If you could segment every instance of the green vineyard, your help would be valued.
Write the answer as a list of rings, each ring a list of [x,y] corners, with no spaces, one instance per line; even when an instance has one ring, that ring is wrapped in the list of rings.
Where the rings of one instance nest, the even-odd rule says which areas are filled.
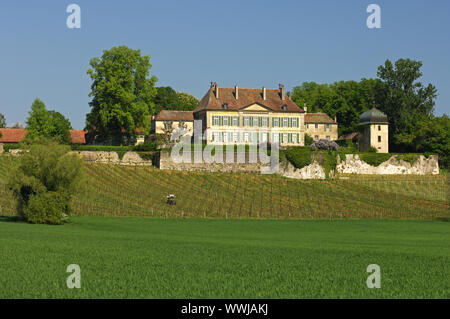
[[[297,180],[285,178],[278,175],[265,175],[242,173],[220,173],[164,171],[151,167],[106,165],[102,164],[86,164],[86,178],[78,193],[73,199],[73,216],[138,216],[171,218],[176,217],[227,218],[303,219],[386,218],[411,219],[449,218],[448,187],[447,176],[344,176],[338,179],[321,181],[315,180]],[[0,157],[0,199],[1,215],[15,215],[15,202],[6,186],[6,177],[15,158]],[[166,205],[167,194],[174,194],[177,202],[176,206]]]

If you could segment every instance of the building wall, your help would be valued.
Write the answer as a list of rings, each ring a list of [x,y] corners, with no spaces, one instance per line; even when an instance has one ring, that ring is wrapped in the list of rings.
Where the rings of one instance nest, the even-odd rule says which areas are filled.
[[[155,121],[155,133],[160,134],[164,134],[164,122],[167,122],[165,121]],[[193,122],[191,121],[186,121],[184,123],[192,136],[193,133]],[[173,130],[178,129],[180,121],[174,121],[173,120],[172,125]]]
[[[286,139],[286,141],[281,141],[280,145],[291,145],[304,146],[304,113],[272,112],[255,104],[243,110],[235,111],[207,111],[205,116],[206,120],[206,126],[203,122],[203,126],[207,132],[207,143],[216,143],[220,144],[231,143],[235,143],[234,141],[228,142],[213,141],[213,136],[215,132],[222,133],[233,131],[239,132],[239,141],[236,143],[247,143],[244,138],[245,132],[251,133],[258,132],[261,138],[261,133],[268,133],[268,142],[274,142],[273,138],[273,134],[288,134],[287,136],[283,135]],[[215,124],[213,120],[215,116],[224,117],[235,117],[239,118],[238,126],[224,123]],[[268,124],[259,126],[259,125],[253,126],[251,120],[247,126],[244,120],[245,117],[267,118]],[[283,118],[287,118],[287,126],[273,126],[273,118],[281,118],[277,121],[282,122]],[[292,123],[292,118],[296,118],[298,124],[295,128],[292,124],[289,128],[289,123]],[[295,137],[291,135],[295,133]],[[294,138],[297,140],[294,142]]]
[[[372,124],[368,125],[364,125],[361,136],[359,140],[360,146],[360,151],[366,151],[370,147],[376,148],[378,153],[389,153],[389,149],[388,145],[389,145],[388,125],[384,124]],[[380,143],[378,139],[380,137],[381,141]]]
[[[326,129],[326,124],[319,123],[306,123],[305,126],[305,130],[306,134],[307,134],[315,140],[324,139],[328,139],[334,141],[338,139],[338,125],[336,124],[330,124],[330,129]],[[318,128],[316,129],[316,125],[317,124]]]
[[[370,131],[370,146],[372,146],[376,148],[378,153],[387,153],[389,152],[388,143],[388,125],[378,124],[371,124],[369,129]],[[378,141],[380,137],[381,141]]]

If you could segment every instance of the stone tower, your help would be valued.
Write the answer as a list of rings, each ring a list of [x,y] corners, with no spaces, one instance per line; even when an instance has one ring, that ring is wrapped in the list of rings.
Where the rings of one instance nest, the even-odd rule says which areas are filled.
[[[388,129],[389,125],[387,116],[375,107],[374,107],[370,110],[365,112],[360,116],[359,123],[360,131],[362,134],[360,141],[360,151],[366,151],[370,147],[374,147],[378,153],[389,153],[389,140]]]

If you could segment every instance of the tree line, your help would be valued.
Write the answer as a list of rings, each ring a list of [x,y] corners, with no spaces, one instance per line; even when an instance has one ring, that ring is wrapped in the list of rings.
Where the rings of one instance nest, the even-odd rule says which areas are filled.
[[[439,154],[445,165],[450,167],[448,156],[450,152],[450,121],[447,115],[435,116],[433,112],[438,93],[433,85],[420,83],[422,62],[409,59],[400,59],[394,62],[387,60],[378,67],[376,78],[364,78],[359,81],[341,81],[328,84],[320,84],[313,82],[305,82],[293,88],[289,97],[299,106],[307,105],[309,112],[323,112],[332,117],[336,116],[339,124],[339,135],[357,131],[360,114],[374,106],[386,113],[389,119],[389,143],[391,152],[427,152]],[[188,93],[176,92],[172,87],[156,87],[158,78],[150,73],[150,55],[142,55],[140,50],[134,50],[124,46],[119,46],[104,51],[102,56],[90,59],[90,67],[87,72],[92,81],[90,96],[90,111],[86,116],[87,143],[115,145],[125,145],[133,143],[138,130],[148,134],[150,127],[150,116],[156,114],[163,109],[170,110],[194,110],[198,103],[198,99]],[[42,137],[57,137],[62,143],[70,143],[69,129],[71,125],[68,119],[56,111],[47,110],[41,100],[37,99],[33,102],[27,124],[29,138]],[[0,127],[7,123],[0,113]]]
[[[357,125],[361,114],[374,106],[382,111],[389,117],[389,143],[391,152],[425,152],[438,154],[443,165],[449,168],[450,138],[450,119],[446,114],[439,116],[434,115],[435,100],[438,94],[436,88],[431,84],[426,85],[420,82],[422,62],[409,59],[400,59],[393,63],[389,60],[378,67],[377,78],[373,79],[364,78],[359,81],[341,81],[330,84],[320,84],[313,82],[305,82],[301,85],[293,88],[290,98],[300,106],[306,105],[309,112],[323,112],[332,117],[336,116],[339,124],[339,135],[358,131]]]

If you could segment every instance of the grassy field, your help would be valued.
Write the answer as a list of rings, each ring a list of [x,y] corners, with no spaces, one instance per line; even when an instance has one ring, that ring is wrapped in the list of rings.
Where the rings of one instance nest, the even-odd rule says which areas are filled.
[[[89,217],[74,217],[70,225],[62,226],[34,225],[12,221],[7,217],[0,217],[0,298],[181,298],[441,298],[450,298],[450,223],[438,221],[362,220],[234,220],[191,218],[187,219]],[[366,285],[367,274],[366,269],[369,264],[378,264],[381,268],[381,289],[369,289]],[[68,289],[66,267],[70,264],[78,264],[81,268],[81,289]]]
[[[448,176],[353,176],[348,179],[317,181],[292,180],[275,175],[239,174],[163,171],[149,167],[131,167],[108,165],[86,165],[87,177],[73,201],[74,213],[70,224],[63,226],[33,225],[15,221],[11,216],[16,214],[14,201],[5,183],[13,158],[0,157],[0,217],[0,298],[450,298],[450,220],[448,196]],[[80,264],[82,275],[82,289],[68,289],[66,267],[70,264]],[[368,264],[380,264],[382,275],[382,289],[367,289]],[[176,195],[177,206],[168,206],[164,198],[171,193]]]
[[[98,164],[86,165],[87,179],[73,201],[74,215],[81,216],[125,216],[226,218],[335,219],[359,218],[432,219],[449,217],[449,197],[448,176],[353,176],[348,179],[317,181],[287,179],[278,175],[267,175],[236,173],[217,173],[162,171],[151,167],[132,167]],[[1,214],[15,215],[15,202],[4,184],[11,158],[0,156],[0,200]],[[167,194],[176,194],[177,206],[170,206],[165,203]]]

